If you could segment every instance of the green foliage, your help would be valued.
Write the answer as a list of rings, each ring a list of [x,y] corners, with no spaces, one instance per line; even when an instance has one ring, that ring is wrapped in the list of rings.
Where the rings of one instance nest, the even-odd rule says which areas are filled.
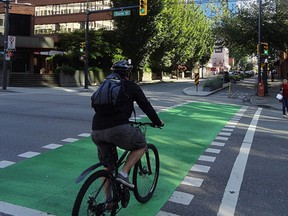
[[[64,66],[57,67],[55,71],[56,76],[57,75],[60,75],[61,72],[66,74],[73,75],[74,75],[76,70],[72,67],[66,65],[62,65]]]
[[[203,85],[203,89],[205,87],[210,87],[210,90],[215,90],[221,88],[223,85],[223,80],[218,77],[216,77],[214,78],[208,79],[204,81]]]
[[[243,60],[247,55],[249,56],[256,53],[258,41],[258,28],[259,6],[258,1],[249,2],[249,6],[247,2],[245,7],[238,7],[236,11],[233,11],[221,17],[217,23],[217,27],[215,27],[215,34],[220,38],[224,39],[224,45],[229,48],[230,56],[238,58],[238,60]],[[261,27],[262,31],[262,42],[266,42],[269,43],[269,53],[273,53],[277,50],[286,51],[288,47],[288,37],[287,39],[288,31],[288,4],[287,0],[264,0],[261,7],[262,13],[262,23]]]
[[[119,44],[119,40],[115,32],[111,31],[106,31],[101,29],[99,30],[91,30],[88,35],[89,41],[89,65],[99,67],[105,70],[109,70],[113,62],[119,59],[123,59],[122,50]],[[65,51],[65,55],[68,60],[69,58],[69,64],[76,68],[83,68],[84,64],[80,59],[80,43],[85,41],[85,30],[79,30],[72,33],[65,33],[60,35],[59,49]]]
[[[169,71],[175,70],[179,64],[185,64],[191,67],[204,56],[210,56],[214,45],[214,40],[212,34],[212,24],[199,7],[192,3],[187,5],[182,4],[177,0],[149,0],[148,5],[148,15],[143,17],[138,16],[138,10],[132,12],[131,16],[127,17],[115,17],[116,27],[117,25],[116,33],[120,38],[124,55],[131,59],[136,69],[142,71],[147,62],[154,69]],[[113,0],[115,8],[126,5],[133,5],[134,1],[128,0]]]
[[[190,71],[198,61],[202,66],[209,60],[214,46],[214,38],[212,29],[213,23],[205,14],[199,6],[193,3],[185,5],[178,0],[149,0],[148,5],[148,16],[139,16],[138,9],[131,9],[131,16],[118,17],[114,17],[115,25],[115,30],[111,31],[99,30],[91,30],[88,35],[89,43],[89,66],[101,68],[104,72],[109,70],[113,62],[124,59],[131,59],[134,66],[132,71],[141,79],[141,75],[143,71],[156,70],[156,72],[171,72],[176,69],[179,64],[185,64]],[[65,62],[61,62],[57,59],[56,64],[59,66],[66,64],[78,69],[83,69],[84,65],[83,61],[80,61],[80,43],[85,41],[85,30],[79,30],[72,33],[61,34],[58,49],[65,51]],[[112,0],[113,8],[135,5],[135,0]]]

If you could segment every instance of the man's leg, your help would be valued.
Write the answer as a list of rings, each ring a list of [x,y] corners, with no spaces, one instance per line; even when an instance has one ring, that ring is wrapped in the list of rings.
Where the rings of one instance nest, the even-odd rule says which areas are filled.
[[[141,148],[143,149],[134,150],[130,152],[124,165],[122,169],[122,172],[127,173],[130,171],[130,170],[138,161],[143,155],[145,151],[145,148]]]

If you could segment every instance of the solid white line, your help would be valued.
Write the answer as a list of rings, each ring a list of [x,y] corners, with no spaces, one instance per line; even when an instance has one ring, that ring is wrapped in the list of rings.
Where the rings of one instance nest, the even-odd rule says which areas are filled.
[[[0,201],[0,212],[3,213],[16,216],[49,216],[54,216],[51,214],[47,214],[47,213],[24,207],[19,206],[12,204]]]
[[[239,154],[236,159],[231,172],[230,177],[226,186],[225,190],[219,210],[217,216],[230,216],[234,215],[237,202],[240,191],[241,186],[248,158],[251,147],[259,117],[261,113],[262,109],[263,108],[258,108],[252,120],[246,133],[245,137],[241,146]]]

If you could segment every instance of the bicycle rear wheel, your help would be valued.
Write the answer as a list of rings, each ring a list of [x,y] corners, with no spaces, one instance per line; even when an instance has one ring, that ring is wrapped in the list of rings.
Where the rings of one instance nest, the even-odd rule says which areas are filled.
[[[111,172],[104,170],[100,170],[91,175],[84,183],[81,188],[76,198],[73,208],[72,212],[72,216],[93,216],[116,215],[117,206],[118,204],[112,201],[115,196],[115,190],[114,186],[112,182],[112,178]]]
[[[152,196],[155,190],[157,183],[159,175],[159,166],[160,168],[159,160],[159,156],[157,148],[152,144],[147,144],[147,150],[140,160],[135,164],[133,172],[133,183],[135,186],[134,191],[134,195],[137,201],[141,203],[146,203]]]

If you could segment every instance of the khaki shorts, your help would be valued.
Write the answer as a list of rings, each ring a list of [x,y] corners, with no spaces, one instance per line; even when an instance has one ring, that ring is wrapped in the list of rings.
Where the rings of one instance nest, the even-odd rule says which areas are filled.
[[[135,150],[144,148],[147,144],[145,136],[141,130],[129,124],[120,125],[115,127],[102,130],[94,130],[91,135],[93,142],[97,145],[98,151],[98,156],[100,161],[107,160],[107,161],[116,162],[118,158],[116,148],[116,146],[122,149],[132,151],[130,150]]]

